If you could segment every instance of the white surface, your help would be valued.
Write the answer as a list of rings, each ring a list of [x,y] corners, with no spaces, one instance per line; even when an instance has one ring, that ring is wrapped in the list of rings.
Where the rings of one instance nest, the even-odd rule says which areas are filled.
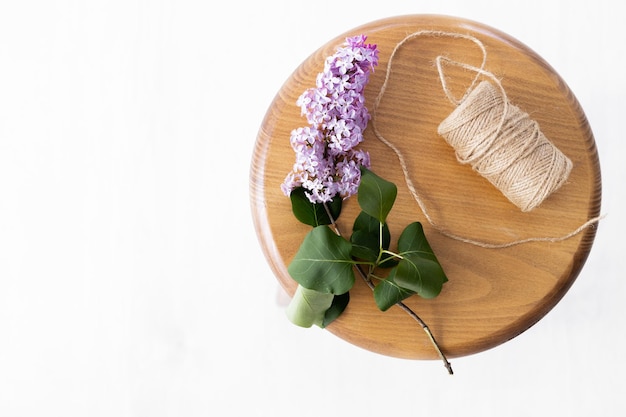
[[[610,0],[504,3],[500,1],[264,2],[115,1],[28,1],[0,4],[0,416],[339,416],[409,415],[448,416],[618,416],[626,412],[623,390],[625,293],[623,256],[625,152],[623,128],[625,94],[623,16]],[[457,375],[449,377],[439,361],[414,362],[388,358],[356,348],[320,329],[299,329],[288,323],[277,301],[277,284],[259,249],[249,213],[248,186],[249,162],[259,126],[275,93],[299,63],[324,42],[349,29],[380,18],[413,13],[436,13],[468,18],[496,27],[532,47],[562,75],[578,98],[593,128],[600,154],[603,177],[603,220],[586,266],[567,296],[538,324],[512,341],[486,352],[452,361]]]

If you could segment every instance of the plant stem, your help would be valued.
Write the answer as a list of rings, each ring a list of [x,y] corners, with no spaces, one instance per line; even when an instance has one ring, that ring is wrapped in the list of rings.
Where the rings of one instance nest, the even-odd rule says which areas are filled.
[[[401,255],[391,251],[387,250],[382,250],[381,252],[381,256],[383,254],[387,254],[391,256],[400,260],[404,259],[405,258]]]
[[[328,206],[324,201],[323,206],[328,216],[335,231],[335,232],[338,236],[342,236],[340,231],[337,225],[336,224],[334,217],[331,212],[329,207]]]
[[[453,375],[453,370],[451,364],[447,359],[426,323],[410,308],[401,302],[396,303],[396,305],[403,310],[419,324],[427,335],[444,364],[450,375]],[[372,291],[375,289],[375,285],[373,284],[369,275],[364,272],[359,264],[355,264],[357,270],[364,281]],[[337,235],[342,236],[333,216],[332,215],[329,208],[325,202],[323,205],[331,221],[331,223]],[[401,256],[389,251],[383,251],[398,257],[402,258]],[[382,230],[379,235],[382,236]]]
[[[440,348],[432,333],[426,323],[414,312],[407,306],[403,302],[398,302],[396,305],[402,309],[410,316],[416,320],[420,325],[429,338],[431,342],[435,348],[441,360],[442,360],[450,375],[454,374],[451,364],[447,359],[447,358]]]
[[[450,375],[453,375],[453,370],[451,364],[448,360],[446,356],[442,351],[434,336],[425,322],[410,308],[406,304],[399,302],[395,304],[403,310],[419,324],[427,335],[437,352],[440,358],[443,362]],[[359,265],[355,265],[357,270],[370,289],[373,291],[375,287],[368,275],[363,271]]]

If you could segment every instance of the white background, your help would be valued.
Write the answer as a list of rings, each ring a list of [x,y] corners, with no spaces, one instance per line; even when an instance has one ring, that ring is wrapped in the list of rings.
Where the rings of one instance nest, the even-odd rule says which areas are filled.
[[[625,153],[623,126],[626,94],[623,17],[612,0],[515,2],[489,1],[234,1],[129,0],[123,1],[1,1],[0,6],[0,416],[372,416],[376,415],[477,416],[617,416],[626,413],[623,378],[626,368],[624,258]],[[288,322],[277,296],[278,286],[259,248],[249,212],[248,175],[253,146],[261,121],[275,93],[304,58],[330,39],[354,27],[381,18],[414,13],[445,14],[475,20],[504,31],[534,49],[561,74],[582,104],[596,137],[603,174],[603,220],[587,264],[569,293],[543,320],[522,335],[492,350],[452,361],[456,374],[449,377],[439,361],[407,361],[385,357],[357,348],[320,329],[299,329]]]

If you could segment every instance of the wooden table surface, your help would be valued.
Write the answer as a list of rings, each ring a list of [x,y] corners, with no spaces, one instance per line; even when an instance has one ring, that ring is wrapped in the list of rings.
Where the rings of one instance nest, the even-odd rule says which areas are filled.
[[[391,77],[378,110],[377,124],[378,130],[404,154],[411,177],[434,221],[453,234],[491,243],[502,243],[533,237],[563,236],[600,213],[601,190],[600,168],[593,135],[583,112],[573,93],[550,65],[522,43],[497,30],[478,23],[450,17],[415,15],[390,18],[366,24],[327,42],[302,63],[280,89],[268,109],[257,138],[250,173],[251,207],[257,234],[272,271],[290,295],[296,287],[286,268],[310,228],[298,222],[291,212],[290,201],[279,188],[295,159],[289,141],[291,129],[308,125],[295,101],[304,90],[313,86],[325,59],[349,36],[364,34],[380,49],[380,61],[366,89],[366,106],[374,103],[385,77],[389,57],[396,44],[409,34],[423,29],[473,35],[487,48],[486,69],[498,77],[511,101],[538,122],[544,134],[574,163],[568,181],[537,209],[524,214],[470,167],[457,162],[452,148],[437,133],[437,126],[454,108],[443,92],[433,60],[439,55],[478,66],[482,57],[478,47],[461,39],[422,37],[406,42],[394,58]],[[510,340],[537,322],[559,302],[576,279],[591,249],[596,229],[594,225],[561,242],[532,242],[501,249],[487,249],[448,238],[429,225],[407,187],[396,154],[378,139],[368,127],[362,147],[370,152],[373,171],[398,185],[398,199],[388,219],[393,239],[412,221],[422,221],[427,236],[449,279],[438,298],[427,300],[414,296],[405,301],[430,327],[448,358],[480,352]],[[419,325],[396,306],[383,313],[377,309],[370,289],[358,279],[351,293],[351,301],[344,314],[326,329],[354,345],[385,355],[416,359],[437,359],[435,351]],[[355,197],[346,201],[338,226],[349,232],[359,208]],[[449,86],[459,98],[468,86],[471,75],[451,69]]]

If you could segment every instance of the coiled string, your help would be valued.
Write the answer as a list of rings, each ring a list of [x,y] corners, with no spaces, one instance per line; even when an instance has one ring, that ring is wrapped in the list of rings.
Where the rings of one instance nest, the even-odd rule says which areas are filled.
[[[493,74],[485,70],[487,55],[483,42],[472,36],[456,33],[426,30],[412,33],[399,42],[391,53],[387,66],[386,76],[372,108],[372,127],[377,138],[394,151],[398,158],[409,190],[429,223],[441,233],[456,240],[486,248],[503,248],[529,242],[556,242],[565,240],[579,233],[587,227],[599,221],[600,217],[591,219],[566,235],[557,237],[534,237],[503,243],[493,243],[478,241],[451,233],[435,223],[428,212],[422,199],[412,181],[405,159],[399,149],[385,138],[376,127],[377,110],[386,90],[391,74],[392,63],[397,52],[406,42],[418,37],[444,37],[471,41],[481,50],[483,58],[479,67],[453,61],[443,56],[437,57],[436,63],[444,94],[458,107],[439,125],[438,132],[454,149],[459,162],[468,164],[497,188],[525,213],[537,207],[566,181],[572,168],[572,162],[546,138],[539,128],[539,124],[517,107],[510,103],[500,82]],[[444,73],[444,65],[459,66],[476,74],[464,96],[458,101],[448,88]],[[481,76],[491,79],[496,87],[488,81],[478,82]]]
[[[566,181],[572,168],[572,162],[546,138],[539,128],[538,123],[517,107],[505,101],[504,97],[487,81],[482,81],[462,103],[439,125],[438,132],[455,150],[459,162],[471,165],[473,169],[483,176],[524,212],[529,211],[537,207]]]

